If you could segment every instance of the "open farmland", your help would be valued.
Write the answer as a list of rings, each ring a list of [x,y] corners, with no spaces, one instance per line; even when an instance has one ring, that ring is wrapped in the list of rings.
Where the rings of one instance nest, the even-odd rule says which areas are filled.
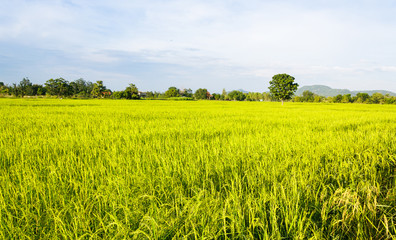
[[[99,239],[124,238],[147,239],[179,239],[183,237],[190,239],[356,239],[388,239],[396,237],[396,106],[389,105],[343,104],[315,104],[256,102],[179,101],[76,100],[65,99],[0,99],[0,239]]]

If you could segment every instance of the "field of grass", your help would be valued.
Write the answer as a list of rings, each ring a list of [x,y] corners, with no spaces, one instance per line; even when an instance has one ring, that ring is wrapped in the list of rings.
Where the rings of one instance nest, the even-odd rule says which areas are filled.
[[[396,239],[396,106],[388,105],[332,104],[275,103],[251,102],[92,100],[51,99],[0,99],[0,239],[310,239]]]

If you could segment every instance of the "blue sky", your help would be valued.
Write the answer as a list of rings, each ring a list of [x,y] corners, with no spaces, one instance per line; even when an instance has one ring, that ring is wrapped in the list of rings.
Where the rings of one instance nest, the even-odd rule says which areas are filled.
[[[220,92],[223,88],[230,90],[241,88],[250,91],[267,91],[268,83],[274,74],[287,73],[295,77],[300,86],[306,85],[321,84],[336,88],[347,88],[351,90],[365,90],[382,89],[396,92],[396,2],[392,0],[343,1],[339,0],[260,1],[256,0],[171,0],[167,1],[151,0],[106,0],[1,0],[0,17],[0,81],[10,84],[18,82],[24,77],[29,77],[32,82],[42,83],[51,78],[62,77],[70,81],[80,78],[91,81],[103,80],[106,86],[114,90],[124,89],[129,83],[135,83],[140,90],[164,91],[171,86],[196,89],[203,87],[212,92]]]

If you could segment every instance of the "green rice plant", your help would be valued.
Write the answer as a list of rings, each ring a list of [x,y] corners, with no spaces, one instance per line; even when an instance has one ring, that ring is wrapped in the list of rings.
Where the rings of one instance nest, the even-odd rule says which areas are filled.
[[[184,101],[156,101],[45,99],[0,99],[0,239],[396,239],[396,110],[395,106],[382,105],[287,103],[282,107],[279,103],[263,102]]]

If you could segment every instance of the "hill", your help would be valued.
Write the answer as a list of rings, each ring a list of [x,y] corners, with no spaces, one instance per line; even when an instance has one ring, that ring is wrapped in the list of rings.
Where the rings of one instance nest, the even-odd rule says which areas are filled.
[[[246,94],[250,92],[243,89],[238,89],[236,90]]]
[[[330,96],[335,96],[339,94],[343,95],[348,94],[352,94],[350,95],[354,96],[358,93],[367,93],[371,95],[375,93],[380,93],[384,95],[388,94],[391,96],[396,96],[396,93],[390,91],[382,90],[371,90],[353,91],[346,89],[334,89],[324,85],[312,85],[310,86],[304,86],[298,89],[296,93],[296,96],[300,96],[304,93],[303,92],[307,90],[312,92],[318,95],[327,97]]]

